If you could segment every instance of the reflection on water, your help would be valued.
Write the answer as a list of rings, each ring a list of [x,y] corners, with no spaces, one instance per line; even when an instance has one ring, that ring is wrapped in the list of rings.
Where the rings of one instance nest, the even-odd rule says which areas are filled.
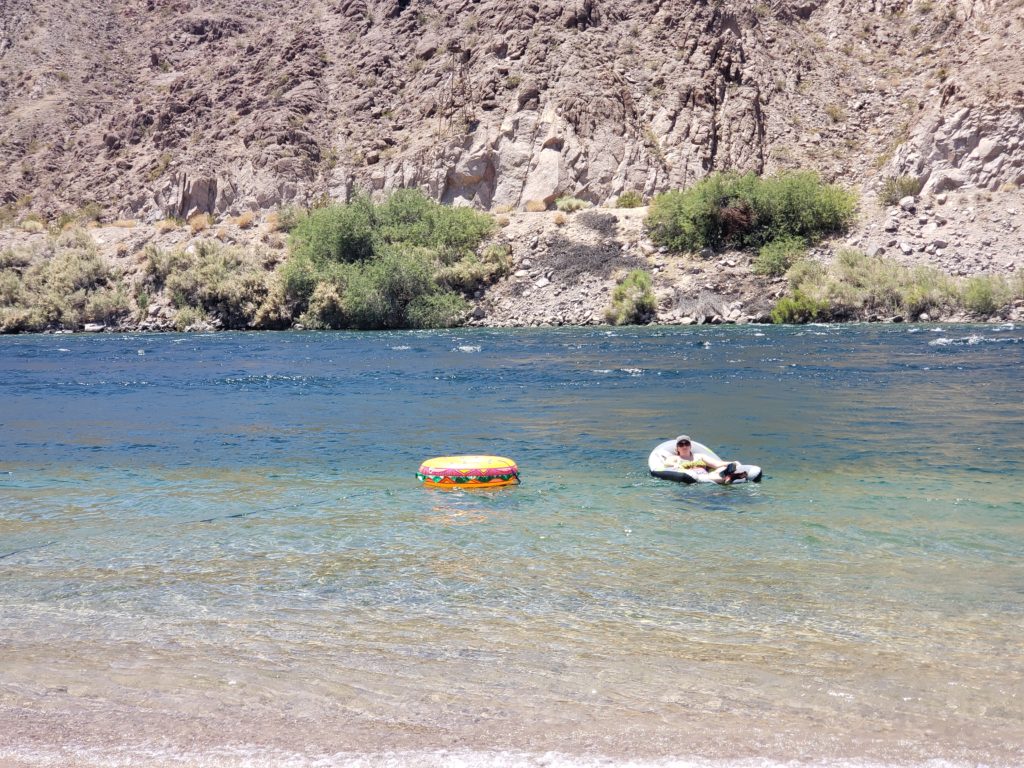
[[[1021,646],[1024,597],[1024,482],[1021,478],[1024,334],[1013,326],[896,328],[890,326],[431,332],[426,333],[0,338],[0,645],[0,764],[55,765],[596,765],[631,759],[643,764],[720,764],[741,761],[911,765],[938,758],[954,765],[1011,765],[1024,761]],[[768,479],[761,485],[686,487],[649,478],[645,458],[653,445],[684,430],[730,457],[764,465]],[[517,460],[524,484],[480,492],[427,490],[413,476],[424,457],[490,452]]]

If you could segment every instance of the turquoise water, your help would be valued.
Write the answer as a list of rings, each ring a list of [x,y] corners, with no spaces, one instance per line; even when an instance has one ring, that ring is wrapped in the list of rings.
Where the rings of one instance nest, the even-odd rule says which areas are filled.
[[[421,766],[1021,765],[1024,757],[1024,328],[1006,326],[877,326],[414,331],[410,333],[0,336],[0,765]],[[681,432],[767,471],[761,485],[688,487],[649,478],[645,459],[654,445]],[[427,490],[414,481],[421,460],[456,453],[494,453],[516,459],[523,485],[481,492]]]

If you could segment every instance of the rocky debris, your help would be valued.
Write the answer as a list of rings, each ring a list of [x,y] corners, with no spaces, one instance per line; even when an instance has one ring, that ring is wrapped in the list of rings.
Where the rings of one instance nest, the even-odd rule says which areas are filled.
[[[897,206],[866,213],[856,234],[845,243],[873,255],[897,259],[905,264],[933,266],[950,275],[967,277],[982,274],[1010,275],[1024,270],[1024,190],[994,192],[974,189],[914,197],[910,206],[904,198]]]
[[[669,324],[689,324],[767,321],[772,299],[765,289],[765,279],[751,274],[747,254],[724,254],[709,260],[698,256],[670,254],[654,246],[646,236],[643,226],[646,209],[600,209],[571,214],[564,224],[557,224],[556,214],[549,212],[515,214],[497,237],[511,245],[514,262],[509,277],[490,287],[480,298],[469,325],[508,327],[551,325],[589,325],[606,323],[605,312],[610,307],[615,286],[633,269],[642,269],[651,273],[658,306],[654,322]]]

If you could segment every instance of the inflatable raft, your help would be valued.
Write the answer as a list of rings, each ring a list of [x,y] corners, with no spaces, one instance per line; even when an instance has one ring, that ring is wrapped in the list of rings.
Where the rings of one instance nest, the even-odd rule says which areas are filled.
[[[652,475],[659,478],[688,484],[699,483],[713,483],[714,479],[710,473],[700,470],[681,470],[672,468],[676,454],[676,438],[659,444],[651,453],[649,457],[649,468]],[[746,472],[748,477],[735,479],[732,483],[755,482],[760,482],[763,474],[761,467],[749,464],[741,464],[737,462],[737,472]],[[713,450],[698,442],[691,440],[691,449],[694,454],[703,453],[719,461],[723,461]]]
[[[517,484],[519,480],[519,471],[515,462],[508,458],[495,456],[468,455],[439,457],[427,460],[420,466],[417,477],[425,486],[443,488],[491,488]]]

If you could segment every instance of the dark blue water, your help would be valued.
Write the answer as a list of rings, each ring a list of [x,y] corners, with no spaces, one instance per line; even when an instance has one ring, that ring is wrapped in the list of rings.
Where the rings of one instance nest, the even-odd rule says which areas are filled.
[[[911,765],[939,758],[955,765],[1024,761],[1024,565],[1024,329],[999,326],[483,330],[434,332],[2,337],[0,348],[0,763],[110,765],[144,753],[146,765],[606,764],[633,758],[647,764],[771,764],[791,760]],[[766,467],[761,485],[685,487],[649,478],[645,459],[654,445],[684,431],[727,457]],[[467,453],[498,454],[519,462],[522,486],[476,493],[431,491],[416,484],[415,469],[428,457]]]

